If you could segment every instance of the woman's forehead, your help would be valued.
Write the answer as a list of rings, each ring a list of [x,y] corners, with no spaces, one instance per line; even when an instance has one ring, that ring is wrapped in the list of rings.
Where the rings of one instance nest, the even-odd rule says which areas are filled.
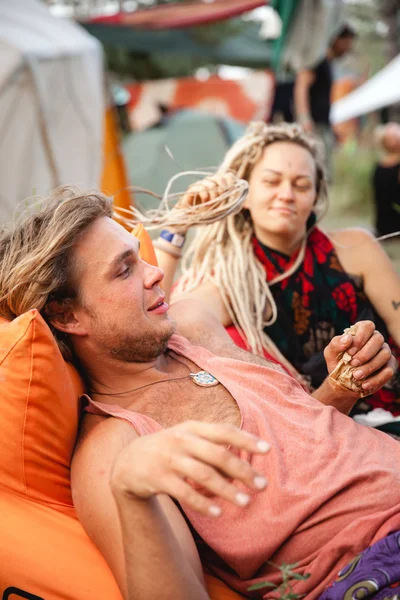
[[[263,170],[270,169],[278,172],[282,172],[287,170],[298,171],[305,175],[315,175],[315,160],[307,149],[293,142],[279,141],[268,145],[264,148],[263,153],[258,164],[259,170]]]

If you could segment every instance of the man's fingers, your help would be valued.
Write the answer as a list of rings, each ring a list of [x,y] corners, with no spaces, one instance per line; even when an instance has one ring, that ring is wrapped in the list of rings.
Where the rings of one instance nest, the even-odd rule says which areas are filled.
[[[363,347],[374,334],[375,330],[375,324],[371,321],[366,320],[358,322],[355,326],[356,330],[355,335],[351,335],[352,341],[352,345],[348,351],[349,354],[353,356]]]
[[[348,334],[345,334],[340,336],[335,336],[324,349],[324,356],[327,366],[328,372],[331,372],[336,367],[339,355],[350,347],[352,343],[352,336]]]
[[[225,476],[239,481],[251,489],[260,490],[266,486],[267,482],[265,477],[254,469],[247,461],[240,458],[223,445],[210,442],[197,436],[192,436],[193,439],[187,439],[184,447],[186,456],[189,454],[196,459],[206,464],[216,468]],[[203,480],[198,482],[204,484]]]
[[[178,438],[186,433],[194,434],[216,443],[222,444],[231,445],[238,449],[257,454],[264,454],[269,450],[270,446],[266,441],[255,436],[232,425],[226,424],[206,423],[198,421],[187,421],[174,427],[174,433]]]
[[[234,484],[223,476],[214,468],[196,459],[186,456],[182,456],[176,459],[175,464],[178,470],[178,474],[190,479],[212,494],[229,502],[238,506],[246,506],[250,501],[250,495],[246,492],[240,489]]]
[[[369,361],[380,352],[383,347],[386,346],[382,334],[375,330],[371,335],[367,341],[365,341],[362,347],[360,345],[356,346],[358,350],[354,354],[350,351],[354,348],[352,347],[349,351],[349,353],[352,354],[351,366],[359,366],[363,365]],[[388,361],[390,357],[390,352],[387,359]]]
[[[164,492],[186,507],[206,516],[217,517],[222,514],[222,510],[214,500],[206,497],[196,490],[189,484],[183,480],[178,476],[170,475],[164,484]]]
[[[379,372],[368,378],[362,383],[362,388],[367,392],[371,394],[375,391],[379,389],[384,385],[388,383],[389,380],[393,377],[394,371],[393,366],[387,366]]]
[[[392,355],[390,349],[387,344],[384,344],[382,348],[375,355],[372,359],[364,363],[353,372],[353,376],[356,380],[360,380],[365,379],[371,375],[384,367],[388,365]]]
[[[209,508],[209,504],[202,504],[197,496],[183,497],[170,486],[170,479],[190,477],[212,492],[238,505],[245,505],[246,501],[229,479],[235,479],[254,490],[262,490],[266,484],[265,478],[253,469],[248,462],[239,458],[224,446],[228,446],[254,454],[265,454],[269,448],[268,443],[232,425],[204,423],[195,421],[189,421],[150,435],[137,438],[121,452],[115,463],[114,476],[116,488],[126,490],[138,497],[146,499],[161,493],[169,494],[178,500],[183,501],[206,515]],[[135,460],[135,456],[142,456],[141,460]]]
[[[333,337],[325,349],[325,353],[329,353],[329,355],[336,358],[339,353],[344,351],[348,349],[353,343],[351,334],[345,334]]]

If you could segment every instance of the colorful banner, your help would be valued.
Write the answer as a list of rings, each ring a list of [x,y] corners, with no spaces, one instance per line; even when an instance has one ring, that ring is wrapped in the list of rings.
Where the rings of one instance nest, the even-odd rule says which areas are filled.
[[[248,77],[238,80],[229,80],[223,79],[216,75],[211,76],[205,81],[194,78],[170,79],[142,82],[126,86],[132,96],[129,105],[129,118],[133,130],[139,131],[155,125],[159,122],[165,112],[174,112],[179,109],[188,108],[210,113],[220,117],[229,117],[245,123],[254,120],[268,120],[274,95],[275,81],[273,73],[269,71],[254,71]]]

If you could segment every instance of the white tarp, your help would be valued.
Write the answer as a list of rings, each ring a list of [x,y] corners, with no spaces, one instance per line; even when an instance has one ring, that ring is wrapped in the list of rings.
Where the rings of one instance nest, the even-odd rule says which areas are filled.
[[[0,0],[0,224],[11,219],[19,203],[33,194],[45,195],[57,185],[70,184],[86,187],[99,187],[101,174],[104,104],[103,73],[103,58],[101,46],[95,39],[74,23],[54,17],[40,0]]]
[[[359,116],[392,104],[400,101],[400,54],[368,81],[348,95],[332,104],[330,117],[333,125]]]

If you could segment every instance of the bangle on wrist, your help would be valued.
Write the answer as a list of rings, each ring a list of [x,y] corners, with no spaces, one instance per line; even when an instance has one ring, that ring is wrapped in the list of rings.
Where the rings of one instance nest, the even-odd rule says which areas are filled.
[[[182,253],[180,249],[179,248],[167,243],[164,242],[166,241],[162,238],[158,238],[160,239],[153,241],[153,247],[162,251],[174,257],[175,258],[179,259],[182,257]]]
[[[170,231],[167,229],[163,229],[160,233],[159,239],[162,239],[174,246],[180,249],[182,248],[185,242],[185,233],[177,233]]]

